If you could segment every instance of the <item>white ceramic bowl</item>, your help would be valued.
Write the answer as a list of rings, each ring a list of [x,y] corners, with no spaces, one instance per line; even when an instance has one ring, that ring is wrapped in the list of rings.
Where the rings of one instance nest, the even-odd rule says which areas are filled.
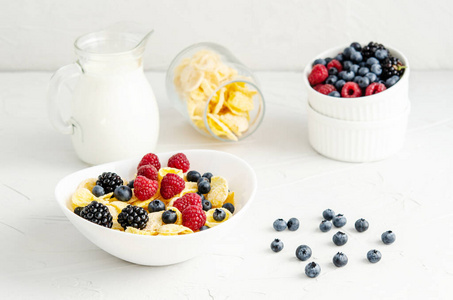
[[[313,148],[319,153],[329,158],[342,161],[351,162],[366,162],[382,160],[398,152],[403,146],[410,106],[407,106],[405,111],[398,116],[391,119],[380,121],[361,122],[355,121],[345,121],[327,117],[317,112],[308,104],[308,121],[309,141]]]
[[[408,60],[402,53],[395,49],[390,47],[386,47],[392,55],[400,59],[407,68],[399,81],[392,87],[380,93],[368,96],[353,98],[338,98],[324,95],[314,90],[310,85],[308,81],[308,76],[312,69],[312,62],[318,58],[334,57],[348,46],[347,46],[338,47],[325,51],[310,61],[304,71],[303,81],[308,93],[308,101],[313,109],[319,113],[332,118],[351,121],[373,121],[389,119],[396,117],[404,112],[409,105],[409,99],[408,94],[410,69]]]
[[[187,260],[199,254],[204,246],[215,242],[220,237],[226,233],[231,235],[235,234],[234,228],[242,219],[255,196],[257,185],[257,180],[254,170],[243,160],[231,154],[223,152],[210,150],[185,150],[184,152],[190,161],[191,169],[221,175],[228,180],[230,190],[235,192],[236,209],[233,217],[224,223],[210,229],[192,234],[177,236],[147,236],[131,234],[110,229],[92,223],[76,215],[70,208],[70,199],[80,182],[91,177],[96,177],[104,171],[115,172],[125,178],[132,178],[136,172],[136,168],[141,158],[103,164],[78,171],[63,178],[57,185],[55,191],[56,199],[65,215],[82,234],[92,242],[105,251],[121,259],[138,264],[156,266],[173,264]],[[163,166],[175,152],[157,154]]]

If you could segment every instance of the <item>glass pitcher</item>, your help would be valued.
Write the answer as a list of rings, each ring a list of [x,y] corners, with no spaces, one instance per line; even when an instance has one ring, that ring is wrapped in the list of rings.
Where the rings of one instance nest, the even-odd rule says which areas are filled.
[[[140,155],[154,151],[157,142],[159,130],[159,116],[157,103],[151,87],[144,74],[143,67],[143,55],[147,41],[152,32],[140,32],[130,26],[118,25],[105,30],[84,35],[76,40],[74,45],[77,58],[75,63],[60,68],[51,79],[48,98],[48,109],[50,120],[54,127],[62,133],[71,135],[73,146],[80,159],[90,164],[98,164]],[[77,82],[72,92],[72,99],[63,99],[61,89],[65,82],[77,77]],[[65,120],[62,116],[62,110],[60,106],[65,101],[70,101],[70,117]]]

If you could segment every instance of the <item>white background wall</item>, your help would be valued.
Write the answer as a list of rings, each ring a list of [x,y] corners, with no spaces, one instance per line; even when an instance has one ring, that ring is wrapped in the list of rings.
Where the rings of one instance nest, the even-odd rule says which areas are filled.
[[[106,27],[118,21],[135,21],[155,30],[146,53],[145,62],[147,69],[164,70],[176,54],[186,46],[201,41],[212,41],[225,45],[241,60],[254,69],[267,70],[300,70],[316,54],[331,47],[354,41],[377,41],[398,48],[407,55],[414,69],[453,69],[453,0],[403,0],[380,0],[376,1],[360,0],[298,0],[227,0],[223,1],[203,0],[41,0],[0,0],[0,70],[53,70],[74,60],[73,42],[77,36]]]

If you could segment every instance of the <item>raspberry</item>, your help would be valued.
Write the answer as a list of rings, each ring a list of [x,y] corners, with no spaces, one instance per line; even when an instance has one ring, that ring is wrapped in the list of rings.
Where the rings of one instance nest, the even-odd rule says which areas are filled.
[[[177,175],[172,173],[167,173],[163,178],[161,182],[161,187],[160,192],[163,198],[165,199],[169,199],[180,193],[184,190],[185,186],[185,182],[181,177]]]
[[[334,59],[328,63],[327,66],[328,71],[331,68],[336,68],[338,72],[341,72],[343,69],[341,64],[338,60]]]
[[[152,153],[148,153],[142,158],[137,168],[137,169],[144,165],[150,164],[153,165],[158,171],[161,167],[161,165],[157,156],[158,155],[156,155]]]
[[[311,72],[308,77],[308,82],[309,80],[310,85],[314,86],[315,85],[323,82],[327,79],[328,75],[328,73],[327,69],[324,65],[320,64],[318,64],[314,66]]]
[[[198,206],[202,208],[202,201],[201,197],[198,194],[194,193],[187,193],[180,198],[175,201],[173,206],[177,208],[180,212],[182,212],[188,207],[192,205]]]
[[[342,97],[350,98],[359,97],[362,95],[362,92],[358,84],[354,82],[347,82],[343,87],[341,93]]]
[[[185,154],[181,153],[178,153],[169,158],[168,163],[168,167],[180,169],[185,173],[189,170],[190,166],[190,164]]]
[[[319,84],[314,87],[315,90],[322,94],[327,95],[332,92],[335,91],[336,91],[336,89],[333,85],[329,84]]]
[[[149,179],[158,181],[157,180],[158,178],[158,172],[154,166],[150,164],[146,164],[148,165],[144,165],[138,168],[137,172],[137,176],[143,176]]]
[[[386,88],[384,84],[382,84],[374,82],[375,83],[371,83],[366,89],[365,94],[367,96],[379,93],[385,90],[386,90]]]
[[[134,181],[134,193],[137,198],[142,201],[147,200],[154,196],[156,193],[158,189],[158,182],[154,180],[149,179],[143,176],[137,176]]]
[[[182,213],[182,224],[187,227],[194,231],[198,230],[205,224],[206,220],[206,215],[202,208],[198,206],[194,205],[192,205],[188,207]]]

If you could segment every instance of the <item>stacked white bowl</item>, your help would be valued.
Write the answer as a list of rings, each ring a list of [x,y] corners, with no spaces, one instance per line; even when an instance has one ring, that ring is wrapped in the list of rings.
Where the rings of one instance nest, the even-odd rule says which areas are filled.
[[[408,95],[409,79],[409,63],[405,56],[394,48],[386,47],[392,55],[400,59],[406,67],[403,75],[395,85],[380,93],[368,96],[353,98],[341,98],[324,95],[314,90],[308,82],[308,76],[312,69],[312,63],[308,64],[304,71],[304,81],[308,95],[308,119],[309,141],[313,148],[322,155],[337,160],[349,162],[367,162],[385,159],[399,151],[403,145],[410,108],[410,103]],[[325,51],[310,62],[318,58],[334,57],[348,46],[344,46]]]

